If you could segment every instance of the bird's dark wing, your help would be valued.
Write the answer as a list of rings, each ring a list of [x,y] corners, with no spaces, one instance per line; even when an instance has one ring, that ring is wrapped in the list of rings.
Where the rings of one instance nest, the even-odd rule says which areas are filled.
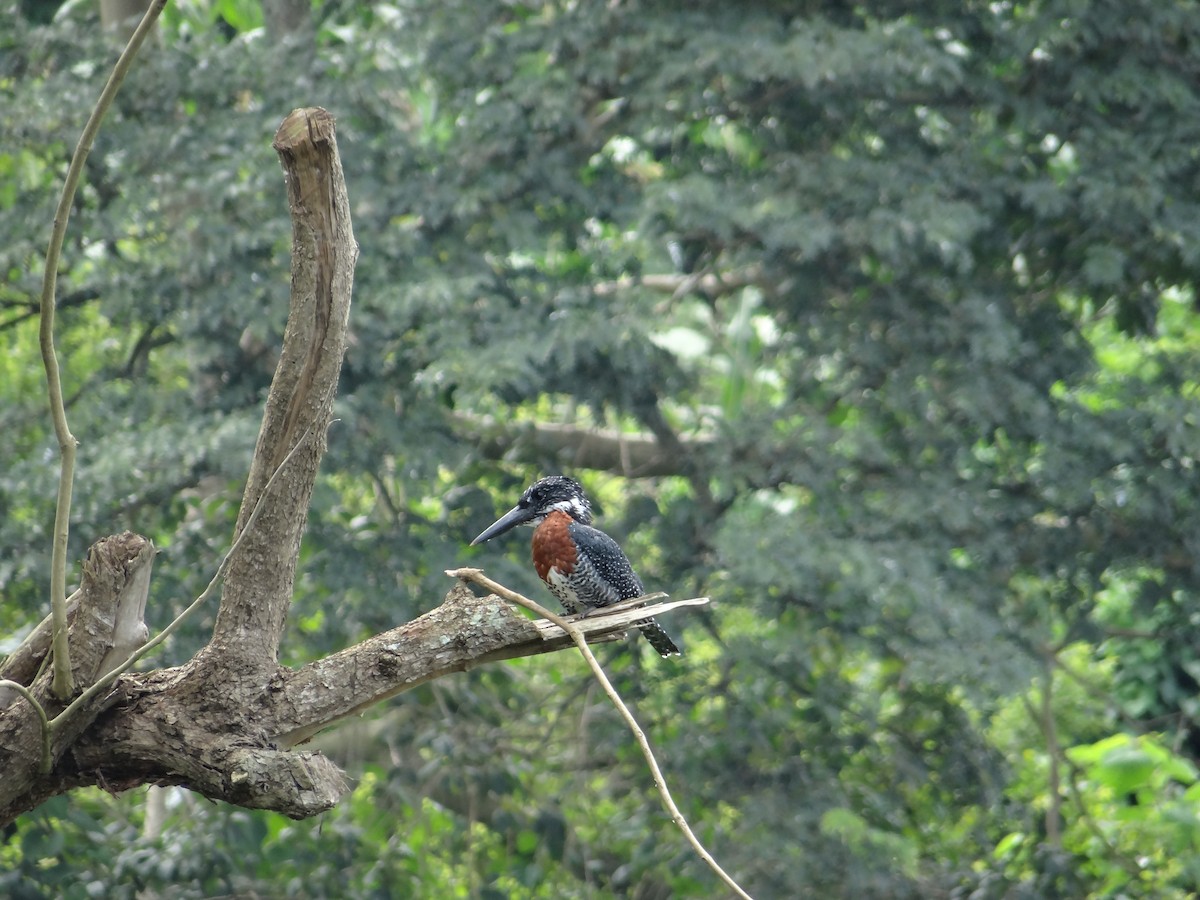
[[[606,534],[590,526],[572,522],[567,529],[580,553],[586,556],[596,575],[614,589],[622,600],[641,596],[644,592],[643,585],[617,542]]]

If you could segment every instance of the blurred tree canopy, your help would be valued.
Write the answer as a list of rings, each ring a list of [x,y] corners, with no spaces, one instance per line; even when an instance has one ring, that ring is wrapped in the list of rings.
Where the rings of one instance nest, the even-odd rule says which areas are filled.
[[[1194,290],[1200,257],[1200,5],[1190,0],[1048,0],[1023,3],[657,2],[317,4],[307,33],[269,36],[256,3],[195,1],[168,7],[160,42],[140,59],[92,153],[60,274],[60,347],[72,429],[80,439],[72,559],[97,537],[129,527],[163,548],[149,616],[159,628],[203,588],[226,545],[286,314],[288,226],[270,134],[293,106],[323,105],[335,115],[361,252],[342,391],[302,559],[285,652],[298,663],[424,612],[447,590],[443,568],[468,561],[539,597],[523,541],[468,551],[465,543],[538,474],[565,470],[583,478],[650,588],[715,598],[710,612],[673,618],[687,655],[665,663],[623,646],[608,665],[637,707],[687,813],[723,864],[757,897],[1185,897],[1200,888],[1200,666],[1195,639],[1200,581],[1200,326]],[[433,683],[320,740],[360,780],[352,799],[318,823],[170,798],[165,829],[145,829],[142,795],[61,797],[19,821],[0,850],[0,883],[13,897],[267,895],[707,898],[713,883],[661,814],[636,751],[576,660],[558,653]],[[85,3],[49,16],[12,2],[0,46],[0,629],[9,646],[44,614],[56,466],[35,336],[41,256],[68,156],[118,49]],[[213,612],[165,654],[182,661],[204,642]]]

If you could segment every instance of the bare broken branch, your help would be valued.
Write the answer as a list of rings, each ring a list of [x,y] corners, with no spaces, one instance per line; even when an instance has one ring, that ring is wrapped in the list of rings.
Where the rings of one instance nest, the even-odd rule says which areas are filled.
[[[275,664],[292,591],[301,538],[307,521],[309,502],[325,440],[344,353],[357,248],[351,228],[349,204],[336,143],[333,117],[322,108],[297,109],[286,117],[275,134],[274,145],[285,173],[293,228],[291,303],[283,346],[272,383],[239,514],[237,531],[240,535],[264,493],[267,482],[310,427],[320,437],[298,453],[287,474],[271,494],[256,533],[249,536],[229,567],[208,658],[228,672],[246,672],[256,679]]]
[[[154,549],[147,539],[127,532],[95,543],[85,561],[78,606],[68,632],[70,655],[74,665],[73,678],[78,685],[92,685],[100,676],[110,649],[127,634],[135,638],[140,632],[140,617]],[[51,789],[55,767],[84,731],[115,701],[110,693],[92,693],[85,702],[76,698],[73,715],[62,719],[63,703],[53,695],[51,671],[43,671],[27,686],[14,682],[3,684],[4,692],[17,692],[38,704],[14,703],[0,709],[0,797],[0,820],[8,810],[18,809],[34,795]],[[137,617],[138,623],[122,621]]]

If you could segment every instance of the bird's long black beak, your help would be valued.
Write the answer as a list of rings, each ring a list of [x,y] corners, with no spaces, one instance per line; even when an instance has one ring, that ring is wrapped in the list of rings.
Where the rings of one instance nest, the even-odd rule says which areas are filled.
[[[532,508],[517,506],[510,510],[476,537],[471,543],[472,546],[484,542],[534,518],[535,514]]]

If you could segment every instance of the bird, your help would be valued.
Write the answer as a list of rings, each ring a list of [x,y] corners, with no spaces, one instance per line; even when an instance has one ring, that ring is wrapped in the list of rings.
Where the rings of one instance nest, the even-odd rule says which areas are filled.
[[[477,545],[500,535],[519,525],[533,526],[532,557],[538,575],[569,613],[585,616],[598,609],[645,594],[642,582],[616,540],[591,525],[592,518],[591,505],[580,482],[562,475],[552,475],[536,481],[524,491],[518,504],[481,532],[470,544]],[[681,655],[681,651],[662,627],[652,617],[633,623],[662,657]]]

